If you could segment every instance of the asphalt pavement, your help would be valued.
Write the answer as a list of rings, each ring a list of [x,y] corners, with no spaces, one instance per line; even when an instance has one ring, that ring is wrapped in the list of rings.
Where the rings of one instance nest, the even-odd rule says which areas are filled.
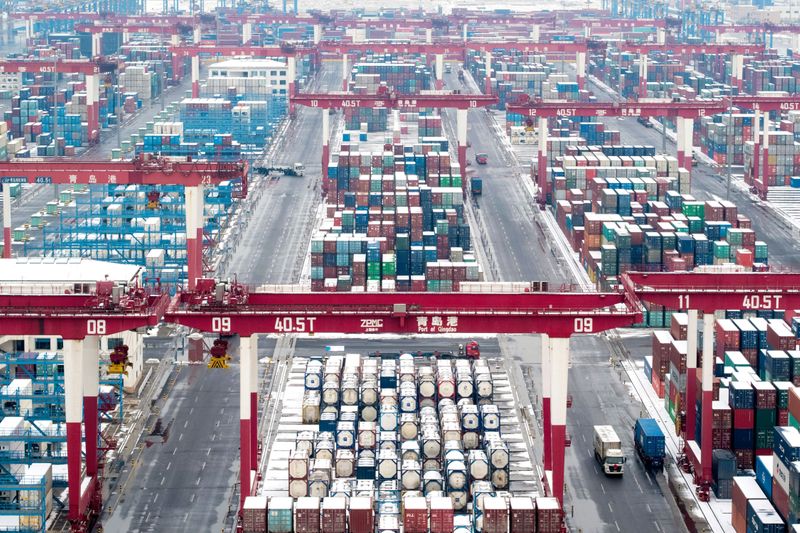
[[[262,178],[259,183],[263,190],[253,206],[244,206],[250,213],[250,220],[241,236],[235,244],[235,252],[226,268],[226,275],[231,276],[236,275],[240,282],[253,285],[268,283],[290,283],[298,280],[303,260],[308,250],[311,225],[316,215],[317,206],[321,198],[321,110],[298,107],[285,136],[278,142],[270,165],[289,166],[301,161],[305,166],[305,174],[301,177],[282,176],[271,178]],[[341,77],[341,66],[337,63],[325,62],[318,78],[310,85],[314,90],[327,91],[334,90]]]

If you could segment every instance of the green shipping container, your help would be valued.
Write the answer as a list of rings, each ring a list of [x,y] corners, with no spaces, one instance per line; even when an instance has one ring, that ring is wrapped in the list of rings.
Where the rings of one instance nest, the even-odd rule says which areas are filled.
[[[755,409],[755,429],[769,431],[770,435],[776,423],[776,409]],[[757,448],[762,448],[762,446],[757,446]]]

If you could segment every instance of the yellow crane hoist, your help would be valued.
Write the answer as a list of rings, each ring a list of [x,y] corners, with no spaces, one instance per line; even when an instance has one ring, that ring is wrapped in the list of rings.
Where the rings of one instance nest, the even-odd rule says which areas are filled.
[[[216,339],[210,350],[210,354],[211,356],[207,366],[211,369],[226,369],[229,367],[228,363],[231,359],[227,352],[228,345],[227,341],[220,339]]]
[[[110,355],[110,363],[108,369],[108,374],[118,374],[127,375],[127,368],[132,366],[128,359],[128,346],[123,344],[115,347]]]

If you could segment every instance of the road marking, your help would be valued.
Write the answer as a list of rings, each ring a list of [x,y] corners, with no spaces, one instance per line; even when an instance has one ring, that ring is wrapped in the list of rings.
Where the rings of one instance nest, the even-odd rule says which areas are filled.
[[[201,471],[205,469],[207,463],[204,461],[201,467]]]
[[[183,436],[183,434],[182,432],[179,436],[179,441],[181,441]]]
[[[619,526],[619,525],[616,520],[614,522],[618,532],[622,531],[621,530]]]
[[[196,495],[197,494],[193,493],[190,498],[190,502],[193,503],[196,497]]]
[[[199,486],[201,480],[201,476],[198,476],[198,477],[196,481],[196,485]]]
[[[600,486],[603,493],[605,495],[606,493],[603,483],[600,483]]]
[[[650,504],[646,504],[646,506],[648,510],[648,511],[651,515],[652,513],[653,512],[651,507]]]
[[[656,530],[660,532],[661,530],[660,526],[659,526],[658,522],[654,522],[654,523]]]
[[[187,428],[188,426],[188,420],[186,420],[184,424],[184,428]]]
[[[156,492],[153,499],[153,503],[155,503],[157,500],[160,493]]]
[[[207,451],[206,455],[209,456],[211,451],[211,450],[210,446],[207,450]]]
[[[184,517],[183,520],[184,524],[187,521],[188,517],[188,512],[187,512]]]
[[[177,451],[177,445],[173,451],[172,455],[175,456]]]
[[[189,412],[189,416],[190,415],[193,413],[194,409],[194,407],[192,407]]]
[[[169,462],[166,468],[167,472],[171,467],[171,462]]]
[[[607,502],[610,512],[613,514],[613,509],[611,503],[612,502]]]
[[[165,477],[162,477],[162,479],[160,483],[161,486],[163,486],[165,482]]]
[[[148,523],[149,521],[149,519],[151,514],[152,513],[148,512],[145,517],[144,521],[146,522],[144,523]]]
[[[216,440],[216,434],[212,434],[211,436],[211,440],[214,441]]]

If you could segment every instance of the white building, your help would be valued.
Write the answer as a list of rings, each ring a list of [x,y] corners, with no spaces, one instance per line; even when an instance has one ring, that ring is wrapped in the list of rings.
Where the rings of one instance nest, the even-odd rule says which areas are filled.
[[[121,285],[133,286],[142,282],[144,268],[136,265],[128,265],[84,259],[66,258],[18,258],[16,259],[0,259],[0,294],[89,294],[94,292],[97,281],[113,281]],[[131,331],[126,331],[118,334],[100,337],[100,359],[108,359],[108,355],[117,344],[126,344],[129,348],[129,361],[133,366],[128,369],[128,375],[124,377],[124,388],[129,391],[135,389],[142,375],[143,363],[143,339],[141,334]],[[62,337],[41,335],[29,336],[3,335],[0,330],[0,350],[11,353],[20,352],[61,352],[63,345]]]
[[[259,93],[275,95],[286,95],[288,91],[288,67],[286,63],[268,59],[232,59],[209,65],[209,76],[206,84],[208,94],[220,94],[221,90],[230,87],[236,87],[243,95],[245,87],[251,92],[254,85],[260,86]]]

